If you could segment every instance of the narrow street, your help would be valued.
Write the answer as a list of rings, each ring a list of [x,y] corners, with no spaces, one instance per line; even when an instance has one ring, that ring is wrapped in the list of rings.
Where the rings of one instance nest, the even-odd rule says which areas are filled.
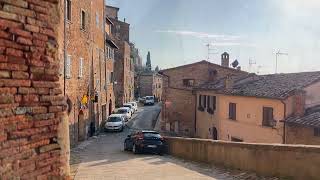
[[[72,160],[71,164],[73,176],[77,180],[150,180],[182,180],[195,179],[199,180],[220,179],[264,179],[251,174],[235,171],[228,171],[222,168],[214,167],[178,159],[168,155],[162,156],[147,154],[134,155],[133,153],[123,151],[123,143],[125,138],[132,130],[139,129],[151,129],[155,122],[155,119],[160,111],[160,106],[158,105],[141,107],[132,120],[128,122],[125,130],[121,133],[104,133],[96,137],[82,143],[76,148],[72,150],[71,159]]]

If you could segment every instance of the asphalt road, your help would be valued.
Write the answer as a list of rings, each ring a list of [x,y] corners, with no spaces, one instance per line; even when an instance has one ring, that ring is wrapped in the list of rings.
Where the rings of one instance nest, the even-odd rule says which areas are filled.
[[[82,143],[71,151],[71,168],[73,177],[77,180],[210,180],[221,179],[225,180],[244,179],[251,180],[260,179],[264,179],[253,174],[239,171],[232,171],[217,167],[183,160],[167,155],[161,156],[149,154],[140,154],[136,155],[131,152],[127,152],[123,150],[123,143],[125,138],[132,130],[141,129],[151,129],[160,110],[160,105],[142,107],[135,115],[132,120],[127,123],[127,126],[123,132],[119,133],[103,133]]]

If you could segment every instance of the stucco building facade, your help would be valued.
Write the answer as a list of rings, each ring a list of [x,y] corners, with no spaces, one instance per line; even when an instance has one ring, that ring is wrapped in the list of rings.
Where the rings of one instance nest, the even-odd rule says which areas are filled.
[[[240,77],[230,77],[203,84],[197,90],[196,135],[201,138],[214,139],[229,141],[241,141],[253,143],[279,143],[290,144],[294,143],[299,144],[303,142],[307,144],[318,144],[319,138],[314,135],[311,136],[311,132],[314,133],[316,127],[312,128],[294,126],[294,121],[299,121],[306,113],[306,109],[318,105],[319,87],[320,72],[307,72],[305,73],[279,74],[265,75],[259,76],[252,74]]]

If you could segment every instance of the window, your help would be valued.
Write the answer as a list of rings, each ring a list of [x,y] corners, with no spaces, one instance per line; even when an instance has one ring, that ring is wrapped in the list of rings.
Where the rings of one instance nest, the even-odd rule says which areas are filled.
[[[207,112],[211,114],[214,114],[214,112],[216,108],[216,96],[208,96],[207,104],[208,108],[207,107]]]
[[[83,58],[80,58],[79,63],[79,78],[82,78],[83,76]]]
[[[113,83],[114,81],[113,72],[110,72],[110,77],[109,75],[110,81],[110,83]]]
[[[273,113],[273,108],[269,107],[263,107],[263,115],[262,126],[263,126],[273,127],[274,125],[273,124],[274,120]]]
[[[314,136],[320,137],[320,128],[314,128]]]
[[[200,111],[204,111],[204,107],[202,106],[203,102],[203,95],[199,95],[198,98],[198,104],[199,102],[198,107],[199,112]]]
[[[183,79],[183,85],[187,87],[191,87],[194,86],[194,79]]]
[[[66,0],[66,17],[68,21],[71,21],[71,0]]]
[[[65,67],[66,65],[66,70],[65,74],[66,78],[71,78],[71,55],[68,55],[67,57]]]
[[[234,120],[236,120],[236,104],[234,103],[229,103],[229,119]]]
[[[99,29],[99,15],[97,11],[96,14],[96,25]]]
[[[82,27],[79,27],[83,30],[87,29],[86,28],[86,14],[84,10],[81,10],[81,14],[80,25]]]

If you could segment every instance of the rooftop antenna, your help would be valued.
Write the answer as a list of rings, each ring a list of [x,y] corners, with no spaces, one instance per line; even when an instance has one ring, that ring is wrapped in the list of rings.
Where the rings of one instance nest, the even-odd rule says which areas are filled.
[[[260,69],[264,66],[259,65],[257,68],[257,74],[260,74]]]
[[[278,50],[278,52],[276,54],[276,63],[275,72],[277,75],[278,67],[278,56],[284,55],[288,56],[288,53],[284,53],[280,52],[280,50]]]
[[[212,43],[209,43],[205,46],[207,46],[207,61],[211,60],[210,59],[210,55],[213,55],[218,53],[214,51],[216,50],[215,49],[211,47]]]
[[[250,58],[249,59],[249,72],[251,72],[251,69],[253,65],[256,65],[256,61]]]

